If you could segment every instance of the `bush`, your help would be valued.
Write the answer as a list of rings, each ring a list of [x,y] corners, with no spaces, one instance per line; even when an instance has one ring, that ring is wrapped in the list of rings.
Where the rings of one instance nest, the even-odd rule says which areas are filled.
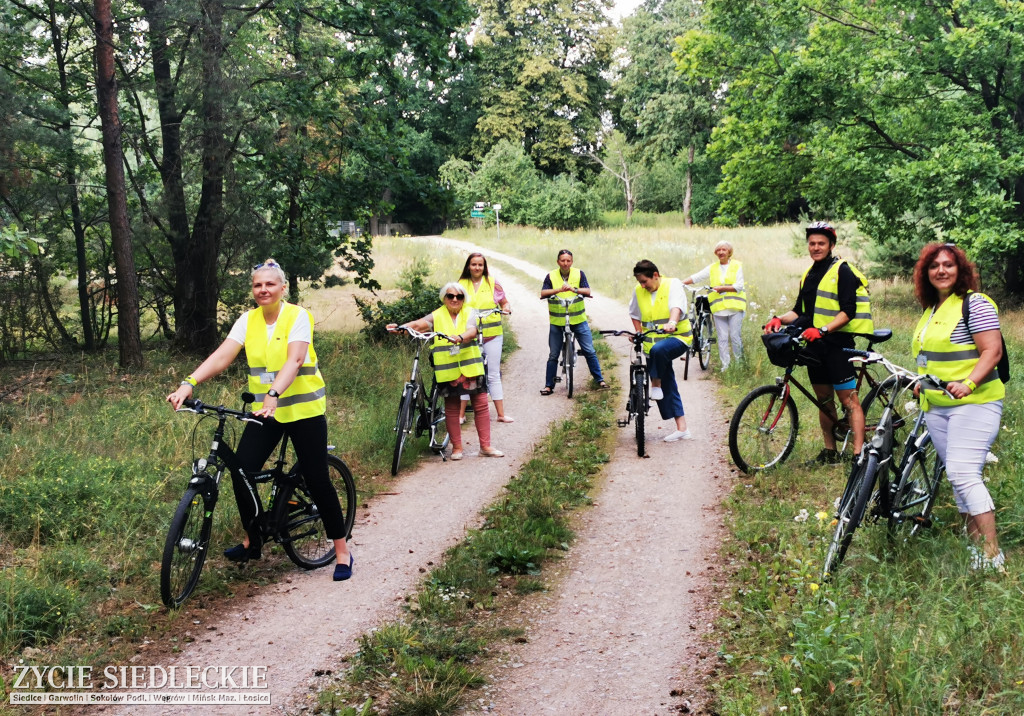
[[[64,585],[55,583],[42,574],[32,575],[24,569],[9,569],[0,574],[0,632],[4,635],[0,643],[6,653],[24,646],[32,646],[56,639],[77,620],[80,606],[77,594]]]
[[[595,196],[591,190],[581,183],[566,175],[561,175],[546,183],[532,199],[531,222],[540,228],[567,230],[597,226],[600,219],[600,210]]]
[[[440,286],[426,281],[430,271],[425,260],[419,259],[402,272],[398,287],[407,294],[393,303],[388,303],[378,300],[372,303],[356,297],[356,301],[359,312],[365,324],[361,332],[374,341],[381,341],[388,337],[386,326],[391,323],[400,324],[421,318],[435,310],[439,304],[438,297]]]

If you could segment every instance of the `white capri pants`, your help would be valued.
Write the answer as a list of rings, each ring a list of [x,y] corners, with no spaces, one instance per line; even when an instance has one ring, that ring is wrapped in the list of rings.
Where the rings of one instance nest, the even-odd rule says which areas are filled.
[[[501,379],[501,358],[503,343],[503,336],[498,336],[482,344],[482,351],[487,363],[486,377],[488,390],[491,400],[503,400],[503,391]],[[469,395],[463,395],[461,400],[468,401]]]
[[[739,358],[742,354],[742,342],[741,331],[745,312],[739,312],[726,316],[718,314],[713,314],[716,331],[718,335],[718,349],[722,370],[726,369],[730,363],[730,354],[729,349],[731,343],[732,349],[732,357]]]
[[[966,404],[958,406],[931,406],[925,416],[926,424],[939,455],[946,465],[947,476],[952,486],[958,510],[972,516],[994,511],[994,503],[982,478],[982,471],[986,461],[986,456],[999,432],[1002,409],[1002,400],[980,404]]]

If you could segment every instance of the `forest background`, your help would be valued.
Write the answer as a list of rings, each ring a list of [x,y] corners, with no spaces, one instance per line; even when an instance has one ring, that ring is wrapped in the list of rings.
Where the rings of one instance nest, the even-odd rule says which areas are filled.
[[[8,0],[0,8],[0,225],[0,301],[0,361],[39,351],[97,350],[117,336],[123,368],[142,364],[144,341],[172,341],[177,348],[202,352],[219,342],[224,319],[246,300],[246,269],[271,254],[288,267],[296,297],[300,279],[317,280],[339,259],[361,286],[375,287],[369,241],[372,234],[436,232],[468,223],[473,206],[482,202],[484,218],[534,226],[567,229],[642,222],[647,213],[680,212],[684,223],[750,225],[811,218],[850,222],[877,276],[907,273],[922,242],[938,238],[962,244],[981,267],[986,290],[1018,300],[1024,292],[1024,61],[1023,6],[998,0],[972,2],[649,0],[617,24],[606,0],[297,2],[273,0],[240,7],[222,2]]]

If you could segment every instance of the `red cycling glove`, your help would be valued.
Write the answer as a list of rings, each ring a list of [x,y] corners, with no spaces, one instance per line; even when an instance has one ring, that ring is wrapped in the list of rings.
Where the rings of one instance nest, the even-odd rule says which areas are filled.
[[[765,326],[765,330],[769,332],[776,332],[781,329],[782,325],[781,319],[777,316],[773,316],[768,322]]]
[[[802,338],[810,342],[821,339],[822,335],[821,331],[817,328],[812,327],[805,330],[801,335]]]

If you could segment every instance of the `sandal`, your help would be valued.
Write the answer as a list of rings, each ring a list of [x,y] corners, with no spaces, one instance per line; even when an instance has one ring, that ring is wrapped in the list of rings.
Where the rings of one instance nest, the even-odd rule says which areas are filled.
[[[545,396],[550,395],[553,393],[553,388],[551,387],[546,386],[546,387],[541,390],[540,389],[540,394]]]
[[[609,388],[609,386],[604,380],[598,382],[598,387],[601,389],[605,389]]]

